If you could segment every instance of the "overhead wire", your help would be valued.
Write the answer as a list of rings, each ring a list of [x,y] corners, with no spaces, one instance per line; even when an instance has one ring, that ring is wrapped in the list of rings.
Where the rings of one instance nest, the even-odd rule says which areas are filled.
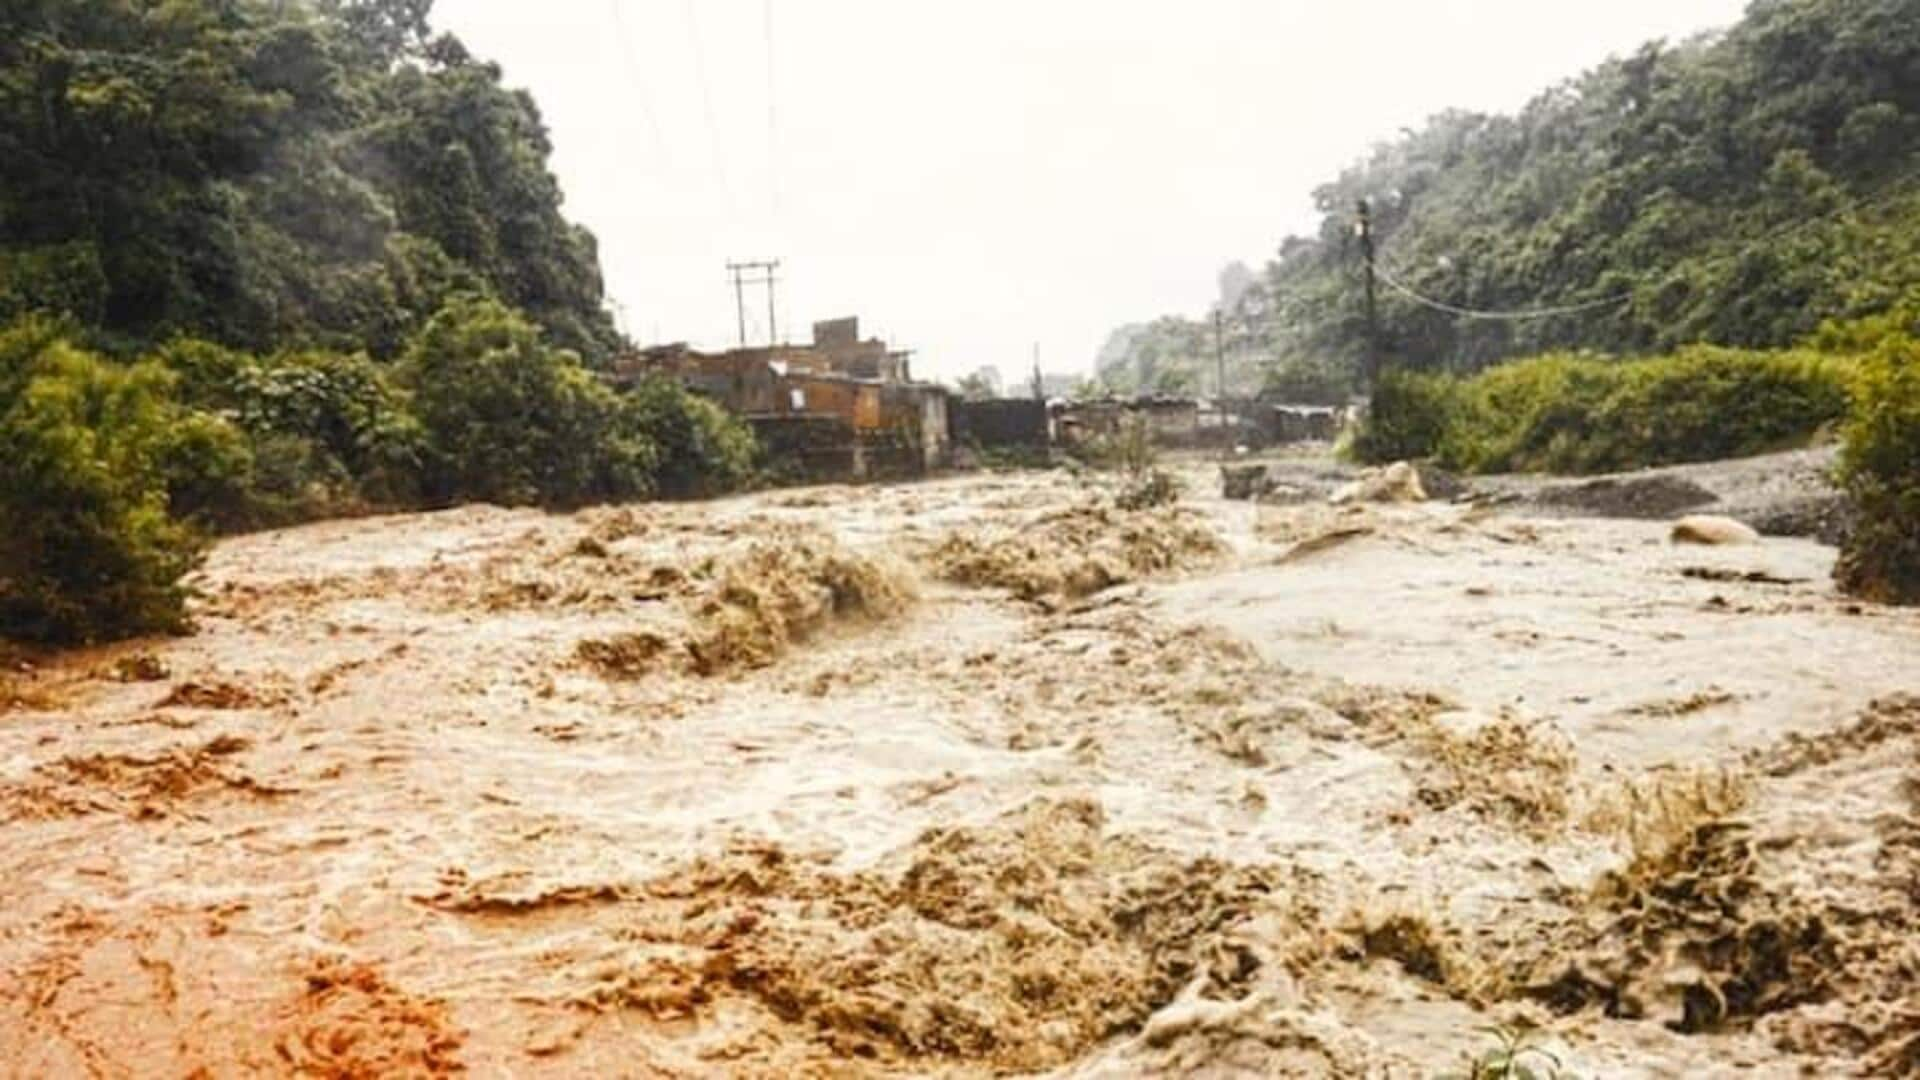
[[[1429,297],[1407,285],[1375,262],[1374,275],[1391,289],[1417,304],[1465,319],[1487,321],[1523,321],[1564,316],[1624,304],[1647,288],[1659,288],[1682,273],[1740,258],[1765,245],[1776,244],[1799,232],[1836,220],[1845,215],[1860,213],[1914,193],[1914,189],[1898,186],[1909,180],[1920,179],[1920,167],[1900,175],[1875,197],[1859,200],[1820,216],[1804,219],[1779,228],[1736,249],[1693,262],[1685,262],[1671,267],[1663,274],[1631,290],[1593,300],[1564,305],[1505,311],[1470,308]]]
[[[642,75],[642,67],[620,8],[620,0],[607,0],[613,23],[613,30],[625,62],[625,73],[634,90],[637,103],[646,123],[656,156],[663,162],[668,160],[665,142]]]
[[[768,163],[767,170],[770,210],[777,217],[779,212],[780,196],[778,169],[777,89],[774,44],[773,15],[773,0],[763,0],[763,35],[765,50],[765,64],[767,107],[767,147]]]
[[[1662,285],[1687,269],[1713,265],[1741,257],[1764,245],[1780,243],[1792,235],[1837,219],[1844,215],[1856,214],[1885,205],[1895,199],[1915,194],[1920,188],[1905,185],[1910,181],[1920,180],[1920,166],[1887,182],[1887,187],[1873,197],[1857,200],[1826,214],[1790,223],[1731,251],[1709,256],[1695,263],[1678,265],[1670,269],[1667,274],[1654,282],[1655,287]]]
[[[734,202],[734,194],[725,160],[724,150],[719,136],[704,53],[704,48],[699,29],[694,0],[685,0],[684,11],[693,55],[696,78],[701,95],[703,115],[713,158],[713,164],[717,178],[730,204]]]
[[[1486,310],[1466,308],[1430,298],[1405,285],[1376,264],[1374,272],[1376,277],[1390,288],[1421,305],[1466,319],[1493,321],[1521,321],[1564,316],[1608,306],[1620,305],[1633,298],[1634,293],[1626,292],[1591,301],[1553,307],[1505,311]]]

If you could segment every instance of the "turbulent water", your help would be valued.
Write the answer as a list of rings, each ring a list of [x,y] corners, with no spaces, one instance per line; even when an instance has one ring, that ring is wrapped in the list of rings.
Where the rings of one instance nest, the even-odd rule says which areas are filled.
[[[1826,584],[1832,550],[1798,539],[1716,549],[1673,546],[1660,522],[1536,519],[1462,506],[1263,506],[1212,500],[1197,469],[1181,509],[1122,512],[1097,482],[1058,474],[975,476],[895,488],[831,488],[556,516],[481,508],[314,526],[225,542],[202,574],[196,636],[38,661],[0,684],[0,1074],[25,1076],[442,1075],[1427,1075],[1457,1070],[1494,1046],[1483,1025],[1537,1028],[1527,1039],[1582,1076],[1903,1073],[1920,1067],[1920,826],[1920,617],[1846,602]]]

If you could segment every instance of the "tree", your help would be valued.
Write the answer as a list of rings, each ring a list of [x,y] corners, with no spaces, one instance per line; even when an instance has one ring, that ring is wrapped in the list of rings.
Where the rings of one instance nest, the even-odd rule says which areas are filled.
[[[0,534],[0,636],[58,642],[85,642],[184,629],[186,618],[181,577],[200,561],[205,545],[199,532],[169,514],[168,476],[183,441],[197,446],[218,427],[210,418],[188,416],[169,400],[171,376],[156,363],[123,368],[71,344],[55,324],[29,320],[0,333],[0,515],[8,524]]]
[[[1571,348],[1626,354],[1667,351],[1696,342],[1766,348],[1791,345],[1829,318],[1852,318],[1884,310],[1920,279],[1920,184],[1920,79],[1920,0],[1764,0],[1728,31],[1673,45],[1655,43],[1546,89],[1511,117],[1450,110],[1373,150],[1313,193],[1322,218],[1312,234],[1288,238],[1236,307],[1242,315],[1259,312],[1248,358],[1304,357],[1357,372],[1367,340],[1350,226],[1356,200],[1370,201],[1382,267],[1413,291],[1458,307],[1501,312],[1596,303],[1575,315],[1527,320],[1461,319],[1389,289],[1380,300],[1382,335],[1395,366],[1465,373],[1505,359]],[[1191,366],[1191,349],[1177,343],[1206,327],[1202,319],[1110,341],[1098,368],[1111,378],[1150,387],[1160,365]]]
[[[561,343],[597,361],[618,350],[618,336],[605,312],[594,239],[560,214],[560,191],[546,164],[552,147],[530,96],[503,88],[498,68],[474,62],[456,40],[431,32],[429,0],[231,0],[161,4],[143,0],[19,0],[0,11],[0,322],[37,309],[70,313],[115,352],[131,352],[184,333],[257,353],[297,344],[391,357],[454,291],[484,291],[527,311]]]
[[[458,298],[435,316],[409,346],[400,370],[425,433],[423,491],[432,502],[479,500],[508,504],[578,504],[592,500],[630,497],[650,494],[659,452],[632,409],[583,367],[576,355],[544,343],[535,325],[494,299]]]
[[[983,374],[976,372],[963,377],[956,383],[956,390],[965,400],[976,401],[989,400],[996,396],[994,389]]]

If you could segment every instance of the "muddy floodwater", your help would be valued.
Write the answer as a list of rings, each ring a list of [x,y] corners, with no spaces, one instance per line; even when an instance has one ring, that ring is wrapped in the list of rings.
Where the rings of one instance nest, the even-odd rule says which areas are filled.
[[[1673,545],[1664,522],[1538,516],[1488,506],[1222,502],[1210,470],[1192,465],[1179,507],[1119,510],[1105,479],[1061,472],[973,475],[899,487],[830,487],[557,515],[483,508],[317,525],[223,542],[198,578],[197,635],[27,662],[0,677],[0,1075],[25,1077],[939,1075],[1432,1076],[1494,1046],[1483,1026],[1536,1027],[1532,1040],[1578,1076],[1909,1075],[1920,1069],[1920,614],[1851,603],[1829,584],[1832,549],[1798,538],[1723,547]]]

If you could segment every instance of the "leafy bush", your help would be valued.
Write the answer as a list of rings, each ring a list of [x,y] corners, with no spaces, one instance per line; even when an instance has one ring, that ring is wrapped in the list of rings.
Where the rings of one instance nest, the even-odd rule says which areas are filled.
[[[324,487],[330,506],[345,503],[397,504],[413,498],[424,445],[424,432],[397,386],[366,356],[323,352],[280,354],[247,369],[235,386],[239,424],[258,438],[277,438],[302,441],[313,464],[304,475]]]
[[[118,366],[50,335],[45,322],[30,321],[0,334],[0,516],[8,525],[0,537],[0,636],[46,641],[85,642],[184,628],[184,591],[178,581],[204,554],[200,532],[169,515],[169,477],[178,474],[178,455],[184,446],[202,450],[222,441],[215,423],[187,416],[171,399],[171,375],[157,363]]]
[[[1920,337],[1920,293],[1914,293],[1877,314],[1849,320],[1832,320],[1824,323],[1807,342],[1807,346],[1822,352],[1843,355],[1859,355],[1872,352],[1887,342]]]
[[[1755,352],[1696,345],[1668,356],[1622,361],[1560,353],[1501,365],[1468,379],[1394,372],[1384,379],[1371,416],[1355,442],[1355,454],[1368,462],[1431,456],[1448,468],[1473,472],[1524,470],[1585,473],[1740,456],[1801,444],[1847,414],[1849,361],[1808,350]]]
[[[231,477],[203,471],[174,510],[192,514],[223,530],[288,523],[371,506],[404,504],[414,498],[424,436],[402,393],[382,368],[363,356],[316,351],[285,353],[261,359],[192,339],[174,339],[154,355],[179,375],[180,394],[189,404],[221,414],[244,432],[246,444],[234,460],[219,463],[232,471]]]
[[[422,474],[422,493],[436,504],[471,499],[510,504],[573,504],[650,494],[660,450],[640,425],[640,413],[585,369],[573,354],[547,346],[527,319],[496,301],[469,297],[452,300],[409,345],[400,371],[426,435]]]
[[[0,636],[53,641],[90,641],[182,627],[185,621],[182,577],[201,558],[207,533],[277,524],[363,508],[474,499],[514,503],[570,504],[650,494],[707,495],[739,486],[753,476],[756,451],[751,431],[717,407],[670,383],[647,383],[624,395],[608,388],[570,353],[543,345],[536,329],[517,313],[491,300],[464,299],[451,303],[412,340],[400,369],[391,372],[360,354],[298,351],[262,358],[179,337],[138,363],[120,364],[77,346],[81,331],[73,322],[28,316],[0,330],[0,521]]]
[[[1834,573],[1844,590],[1872,599],[1905,604],[1920,604],[1920,341],[1896,337],[1861,362],[1856,381],[1854,413],[1844,428],[1839,480],[1855,504],[1856,521]]]
[[[659,494],[672,498],[709,496],[740,488],[755,476],[758,447],[750,427],[714,403],[691,393],[677,383],[663,379],[647,379],[625,394],[625,407],[631,414],[631,423],[650,437],[659,450],[652,484]]]
[[[170,514],[212,531],[233,530],[257,523],[259,450],[240,429],[222,416],[182,409],[161,441],[160,468]]]
[[[1437,452],[1455,402],[1457,383],[1450,378],[1405,371],[1390,371],[1382,374],[1367,417],[1353,436],[1349,453],[1361,461],[1382,462],[1430,457]]]

